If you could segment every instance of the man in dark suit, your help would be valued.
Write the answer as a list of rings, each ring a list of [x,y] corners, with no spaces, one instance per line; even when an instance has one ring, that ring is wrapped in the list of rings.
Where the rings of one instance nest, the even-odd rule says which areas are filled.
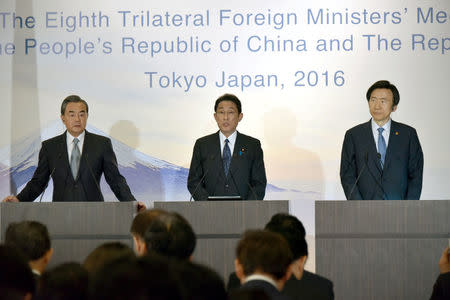
[[[62,134],[43,142],[39,155],[39,161],[33,177],[17,196],[8,196],[2,201],[11,202],[33,202],[45,189],[51,176],[54,184],[53,202],[67,202],[100,201],[104,200],[99,186],[101,175],[104,174],[107,182],[116,196],[121,201],[135,201],[125,179],[119,172],[115,155],[109,138],[93,134],[85,130],[88,117],[88,104],[78,96],[72,95],[65,98],[61,106],[61,118],[67,130]],[[138,201],[138,209],[144,209],[145,205]]]
[[[313,273],[309,272],[304,269],[308,254],[308,249],[305,237],[306,232],[302,223],[294,216],[282,213],[273,215],[270,221],[266,224],[265,229],[279,234],[285,238],[288,243],[293,256],[293,260],[291,264],[292,275],[285,283],[282,293],[294,300],[298,299],[301,300],[334,300],[333,283],[328,279]],[[229,291],[238,287],[240,283],[235,273],[231,273],[227,287]]]
[[[370,121],[354,127],[346,132],[342,150],[340,173],[341,181],[347,200],[418,200],[421,194],[423,170],[423,155],[419,140],[415,129],[407,125],[393,121],[390,117],[391,112],[396,111],[400,98],[397,88],[388,81],[383,80],[375,83],[368,89],[366,96],[372,117]]]
[[[207,200],[209,196],[239,196],[243,199],[254,200],[263,200],[265,193],[266,183],[267,183],[263,158],[263,153],[259,140],[237,132],[236,127],[243,117],[240,100],[236,96],[229,94],[225,94],[216,100],[214,108],[214,116],[220,130],[216,133],[198,139],[195,144],[189,172],[187,187],[195,200]]]
[[[13,246],[21,252],[25,256],[30,267],[33,273],[34,278],[37,284],[40,276],[45,270],[49,263],[53,253],[53,249],[51,246],[51,242],[47,227],[42,223],[35,221],[24,221],[16,223],[10,223],[7,228],[5,234],[5,245]]]
[[[235,268],[236,274],[242,284],[240,288],[244,290],[263,290],[271,300],[286,300],[291,299],[280,292],[283,288],[287,279],[291,276],[290,264],[292,260],[292,254],[286,240],[280,235],[273,232],[262,230],[256,230],[252,231],[247,231],[239,242],[236,251]]]
[[[450,299],[450,247],[447,247],[443,252],[441,257],[439,263],[440,274],[435,283],[433,287],[433,291],[430,300],[439,300]]]

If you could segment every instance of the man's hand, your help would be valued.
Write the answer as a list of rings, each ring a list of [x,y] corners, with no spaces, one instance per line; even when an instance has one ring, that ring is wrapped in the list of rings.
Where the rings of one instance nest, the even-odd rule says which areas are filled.
[[[442,254],[442,255],[439,261],[439,265],[440,273],[442,274],[450,272],[450,258],[449,247],[447,247]]]
[[[137,211],[140,212],[146,210],[146,207],[145,203],[141,202],[142,201],[137,201]]]
[[[19,202],[18,198],[15,196],[11,195],[6,197],[1,201],[4,202]]]

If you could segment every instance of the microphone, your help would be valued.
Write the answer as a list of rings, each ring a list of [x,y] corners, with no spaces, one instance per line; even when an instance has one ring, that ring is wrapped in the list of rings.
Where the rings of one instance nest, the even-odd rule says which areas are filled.
[[[88,155],[86,152],[84,157],[86,164],[87,165],[90,172],[90,174],[92,178],[95,183],[95,187],[96,186],[99,193],[101,197],[101,201],[104,201],[102,193],[99,185],[95,177],[91,167],[88,161]],[[88,198],[85,199],[88,200]]]
[[[209,169],[206,170],[206,171],[199,182],[196,186],[189,200],[189,202],[191,202],[195,193],[202,183],[208,173]]]
[[[39,200],[39,203],[41,203],[43,197],[48,186],[50,178],[51,178],[56,169],[57,164],[56,163],[52,170],[43,191]],[[57,159],[55,160],[59,161],[59,160],[62,155],[63,154],[59,153]]]
[[[203,182],[203,179],[204,181],[207,173],[208,175],[209,169],[208,170],[207,168],[205,173],[195,187],[193,192],[192,193],[190,199],[189,197],[189,202],[191,202],[194,196],[196,191],[199,189]],[[207,161],[209,157],[210,160],[214,160],[216,156],[212,155],[211,156],[206,158]],[[199,168],[201,164],[196,167]]]
[[[368,163],[368,153],[366,150],[364,158],[366,158],[365,159],[363,167],[359,173],[356,180],[355,181],[350,191],[350,193],[348,197],[349,200],[351,200],[351,197],[357,184],[358,183],[360,178]]]

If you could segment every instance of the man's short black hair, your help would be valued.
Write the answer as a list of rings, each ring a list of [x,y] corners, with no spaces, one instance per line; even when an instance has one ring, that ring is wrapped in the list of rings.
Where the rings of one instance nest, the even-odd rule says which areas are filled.
[[[305,238],[306,233],[303,224],[294,216],[287,214],[283,213],[279,213],[272,216],[270,221],[266,224],[265,229],[270,231],[275,232],[281,235],[285,238],[289,245],[291,251],[293,255],[293,259],[295,260],[303,256],[308,256],[308,249],[307,244]]]
[[[145,232],[151,222],[159,216],[163,214],[168,214],[168,212],[164,210],[160,209],[148,209],[137,214],[133,220],[131,226],[130,230],[131,234],[139,237],[140,238],[144,239]]]
[[[237,96],[228,93],[221,96],[216,100],[214,108],[214,111],[217,112],[217,109],[220,102],[225,101],[230,101],[234,103],[235,103],[236,106],[239,114],[242,112],[242,108],[241,103]]]
[[[36,299],[41,300],[51,299],[52,300],[79,300],[88,299],[89,278],[88,273],[79,263],[71,262],[67,263],[64,263],[53,268],[43,273],[39,280],[39,284],[37,292]]]
[[[51,242],[47,228],[44,224],[36,221],[24,221],[16,223],[12,223],[7,227],[5,235],[5,244],[12,245],[21,251],[26,257],[28,261],[33,261],[43,257],[46,252],[50,250],[51,246]]]
[[[188,261],[171,261],[171,267],[172,273],[178,286],[182,296],[182,299],[208,300],[212,299],[217,300],[227,300],[227,294],[223,280],[215,271],[206,266]]]
[[[116,260],[127,258],[135,258],[135,254],[133,250],[127,245],[123,243],[119,242],[108,242],[102,244],[92,251],[86,258],[83,263],[83,267],[91,274],[98,272],[103,266]]]
[[[144,237],[147,252],[154,252],[165,256],[182,260],[187,260],[192,254],[196,245],[196,236],[191,226],[187,220],[176,212],[169,212],[171,213],[161,215],[151,222],[147,228]]]
[[[90,299],[107,300],[132,299],[150,299],[155,300],[178,299],[182,299],[175,281],[172,276],[169,265],[169,258],[150,253],[143,257],[139,258],[118,260],[106,265],[97,273],[92,278],[90,284]]]
[[[236,258],[243,267],[243,272],[245,276],[249,276],[253,274],[258,270],[271,275],[277,280],[281,279],[286,273],[293,259],[293,257],[287,242],[282,236],[274,232],[263,230],[253,230],[245,232],[236,249]]]
[[[367,90],[366,97],[367,101],[369,101],[372,93],[375,89],[390,89],[393,95],[393,106],[397,106],[400,100],[400,97],[399,92],[395,85],[391,84],[389,81],[385,80],[381,80],[376,82]]]
[[[78,103],[80,102],[84,104],[86,108],[86,113],[88,113],[89,107],[88,109],[88,105],[86,101],[80,98],[80,96],[76,95],[69,95],[71,96],[67,96],[63,101],[61,105],[61,115],[64,115],[65,113],[66,108],[69,102],[70,103]]]

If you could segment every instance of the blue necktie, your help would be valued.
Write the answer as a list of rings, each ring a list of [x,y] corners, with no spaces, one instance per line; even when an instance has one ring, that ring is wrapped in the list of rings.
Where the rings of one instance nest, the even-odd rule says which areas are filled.
[[[79,140],[76,138],[74,138],[73,143],[74,144],[73,149],[71,154],[71,158],[70,165],[74,180],[75,179],[76,179],[79,167],[80,161],[80,153],[78,145]]]
[[[228,144],[230,140],[226,139],[225,140],[225,145],[223,151],[223,165],[226,177],[228,174],[231,161],[231,152]]]
[[[386,145],[385,140],[382,134],[382,133],[384,130],[385,129],[381,127],[377,129],[379,134],[378,135],[378,153],[380,153],[381,157],[380,156],[381,168],[383,169],[385,161],[386,151]]]

